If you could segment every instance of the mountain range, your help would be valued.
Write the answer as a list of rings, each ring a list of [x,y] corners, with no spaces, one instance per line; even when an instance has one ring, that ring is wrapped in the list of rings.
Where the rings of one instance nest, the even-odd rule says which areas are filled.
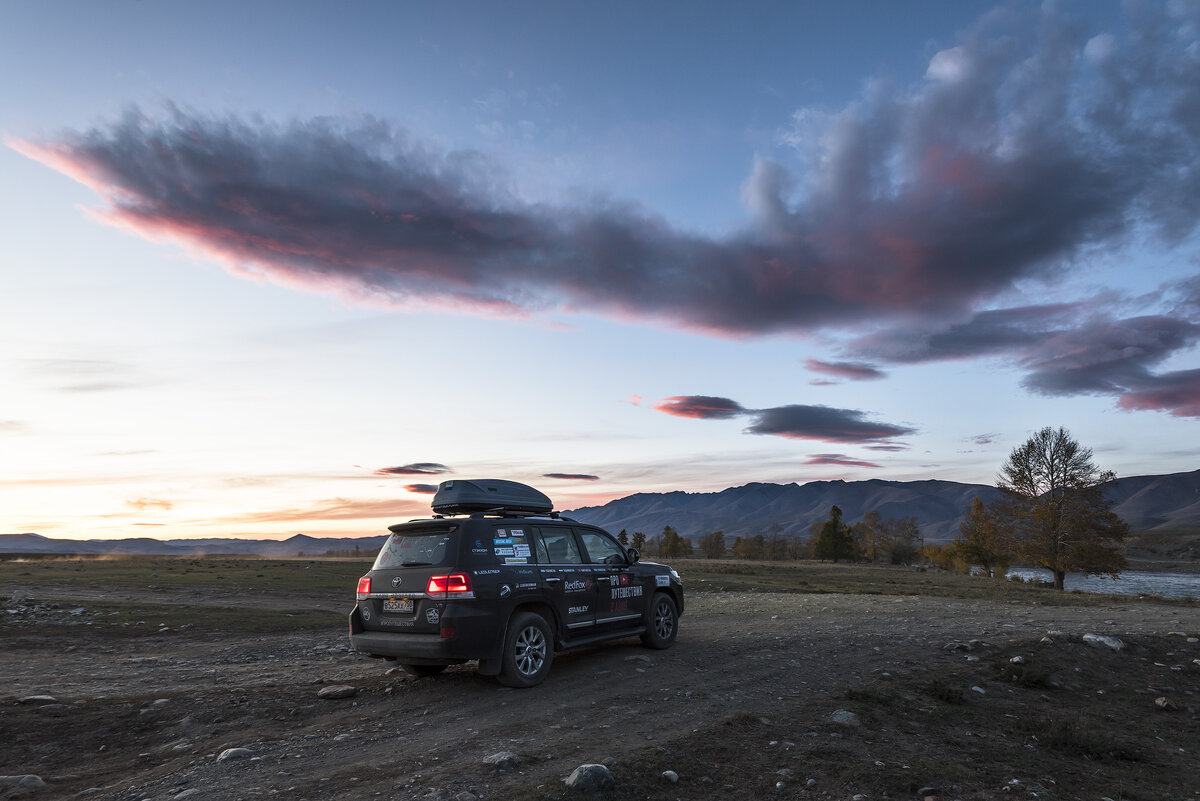
[[[602,505],[565,511],[563,515],[616,532],[642,532],[651,537],[670,525],[682,535],[693,539],[712,531],[723,530],[729,543],[734,536],[777,533],[784,536],[806,536],[811,523],[827,519],[833,505],[842,509],[844,521],[852,524],[874,509],[884,518],[915,518],[927,543],[946,542],[958,535],[958,526],[975,496],[987,502],[1000,495],[994,486],[935,480],[905,482],[878,480],[848,482],[839,480],[794,484],[753,483],[709,493],[668,492],[634,494]],[[278,557],[305,555],[320,556],[330,552],[373,554],[387,535],[352,538],[320,538],[299,534],[284,540],[258,540],[235,538],[74,540],[49,538],[28,533],[0,535],[0,553],[173,555],[238,554]],[[1116,479],[1105,488],[1116,510],[1134,531],[1200,529],[1200,475],[1200,471]]]
[[[711,493],[678,492],[635,494],[601,506],[576,509],[567,515],[612,531],[642,531],[651,537],[670,524],[684,537],[694,538],[715,530],[725,531],[727,543],[732,537],[774,532],[787,536],[806,536],[812,522],[827,520],[834,504],[842,510],[844,521],[852,524],[874,509],[885,519],[916,517],[922,536],[927,543],[947,542],[957,537],[959,525],[975,496],[987,503],[1001,494],[994,486],[934,480],[904,482],[880,480],[848,482],[838,480],[783,484],[754,483]],[[1106,486],[1106,494],[1115,502],[1114,509],[1134,531],[1200,529],[1200,470],[1182,473],[1117,479]]]

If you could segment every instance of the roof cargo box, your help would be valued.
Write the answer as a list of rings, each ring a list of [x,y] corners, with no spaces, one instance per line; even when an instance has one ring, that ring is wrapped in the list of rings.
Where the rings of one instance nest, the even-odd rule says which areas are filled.
[[[510,513],[537,514],[548,514],[553,510],[553,504],[549,497],[534,488],[517,482],[494,479],[477,479],[473,480],[454,480],[442,482],[433,498],[432,509],[436,514],[456,514],[500,510]]]

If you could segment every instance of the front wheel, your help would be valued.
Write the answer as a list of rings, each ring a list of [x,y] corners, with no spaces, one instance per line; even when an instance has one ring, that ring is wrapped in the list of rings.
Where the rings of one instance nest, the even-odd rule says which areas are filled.
[[[678,627],[678,615],[675,603],[671,597],[662,591],[654,595],[648,614],[647,627],[641,638],[643,644],[648,647],[656,649],[666,649],[672,645],[677,635]]]
[[[501,658],[502,664],[498,678],[501,683],[509,687],[522,688],[532,687],[542,682],[548,674],[553,657],[552,632],[545,619],[536,613],[524,612],[514,616],[510,624]]]

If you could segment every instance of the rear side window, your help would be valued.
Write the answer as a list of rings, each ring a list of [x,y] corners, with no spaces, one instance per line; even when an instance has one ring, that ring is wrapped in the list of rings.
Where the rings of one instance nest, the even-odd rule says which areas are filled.
[[[547,527],[541,527],[536,539],[537,557],[539,563],[555,565],[570,564],[582,564],[583,560],[571,529],[567,528]]]
[[[453,560],[455,536],[455,529],[443,529],[434,531],[424,530],[393,533],[382,548],[375,561],[373,569],[392,569],[404,567],[427,566],[446,566]]]

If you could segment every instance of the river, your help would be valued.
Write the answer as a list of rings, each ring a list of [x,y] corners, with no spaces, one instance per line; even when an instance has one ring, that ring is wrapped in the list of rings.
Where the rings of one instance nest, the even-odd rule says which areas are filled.
[[[1177,598],[1200,598],[1200,575],[1130,570],[1121,572],[1118,579],[1067,573],[1064,584],[1064,590],[1127,595],[1154,595]],[[1009,570],[1008,576],[1015,575],[1027,580],[1032,578],[1052,582],[1054,577],[1048,570],[1033,568],[1014,568]]]

